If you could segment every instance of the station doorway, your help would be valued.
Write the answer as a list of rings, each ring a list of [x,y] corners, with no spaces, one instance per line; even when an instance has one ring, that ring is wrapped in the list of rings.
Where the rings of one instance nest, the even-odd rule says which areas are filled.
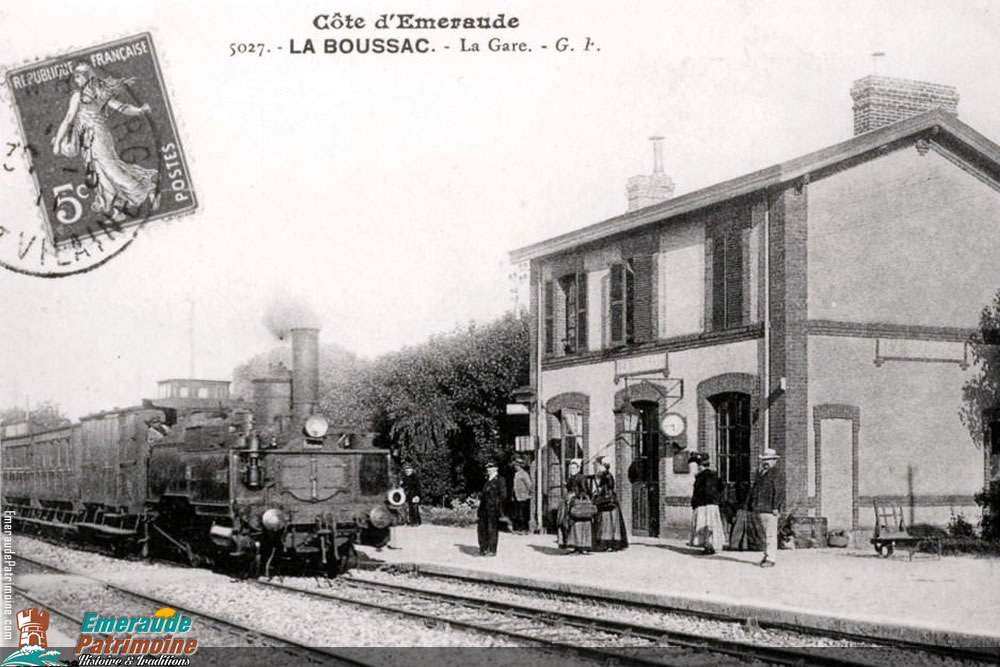
[[[660,466],[662,456],[659,429],[659,405],[648,400],[632,404],[636,411],[634,418],[634,430],[632,434],[634,457],[629,470],[629,479],[631,483],[632,531],[635,535],[654,537],[660,536]]]

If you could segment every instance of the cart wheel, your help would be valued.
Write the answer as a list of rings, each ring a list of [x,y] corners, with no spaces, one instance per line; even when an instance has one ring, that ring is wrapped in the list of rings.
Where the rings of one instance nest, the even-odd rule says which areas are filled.
[[[891,543],[884,543],[878,546],[879,555],[883,558],[889,558],[893,554],[894,550],[894,545]]]

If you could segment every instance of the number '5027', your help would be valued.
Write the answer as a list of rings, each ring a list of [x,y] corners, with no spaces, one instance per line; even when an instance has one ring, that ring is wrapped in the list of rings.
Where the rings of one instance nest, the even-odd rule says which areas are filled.
[[[89,193],[86,185],[82,184],[77,185],[75,191],[72,184],[64,184],[54,188],[56,217],[59,222],[65,224],[71,224],[76,222],[82,217],[83,209],[80,199],[89,199]]]

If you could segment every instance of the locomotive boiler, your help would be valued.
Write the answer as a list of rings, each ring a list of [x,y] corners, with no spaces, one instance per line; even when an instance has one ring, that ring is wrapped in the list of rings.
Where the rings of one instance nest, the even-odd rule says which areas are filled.
[[[318,410],[318,329],[296,329],[292,331],[293,370],[273,367],[267,377],[254,379],[252,402],[229,400],[218,383],[190,380],[163,381],[160,397],[131,408],[111,410],[84,417],[79,424],[45,433],[20,436],[3,441],[4,510],[15,510],[15,523],[25,530],[102,543],[119,552],[132,551],[181,559],[190,563],[237,567],[252,575],[281,572],[339,574],[356,563],[355,544],[385,545],[405,497],[392,486],[389,452],[373,446],[373,434],[356,429],[332,427]]]

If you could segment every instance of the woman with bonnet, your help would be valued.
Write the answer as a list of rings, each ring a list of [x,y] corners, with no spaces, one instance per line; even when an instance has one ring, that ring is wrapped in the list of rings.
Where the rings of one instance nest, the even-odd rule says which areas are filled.
[[[599,551],[617,551],[628,547],[628,540],[624,522],[615,489],[615,480],[611,470],[610,461],[604,456],[599,456],[596,461],[596,472],[594,482],[595,489],[593,497],[598,513],[594,521],[594,528],[595,548]]]
[[[701,546],[706,554],[712,554],[723,549],[726,539],[726,532],[719,509],[719,503],[723,489],[723,485],[717,473],[711,467],[709,455],[703,452],[695,452],[690,455],[689,462],[697,464],[699,471],[695,478],[692,499],[693,515],[692,519],[691,546]]]
[[[560,512],[559,523],[561,528],[562,542],[561,547],[571,549],[573,553],[589,553],[593,545],[592,522],[596,509],[591,501],[586,479],[581,470],[581,462],[578,458],[569,462],[566,486],[567,495]]]

